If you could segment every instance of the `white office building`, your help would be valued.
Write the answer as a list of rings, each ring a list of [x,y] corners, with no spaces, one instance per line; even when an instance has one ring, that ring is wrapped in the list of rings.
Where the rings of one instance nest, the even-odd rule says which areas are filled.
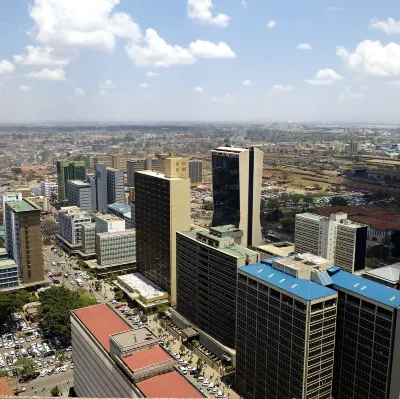
[[[295,235],[295,253],[304,253],[308,252],[333,261],[344,270],[353,273],[365,270],[366,239],[367,241],[367,226],[355,223],[348,219],[346,213],[339,212],[328,217],[310,213],[296,214]]]
[[[2,207],[3,223],[4,231],[6,232],[7,230],[7,222],[5,214],[5,204],[6,202],[10,202],[21,201],[22,199],[22,193],[20,192],[15,192],[11,193],[8,193],[2,196]],[[7,233],[4,237],[5,241],[5,245],[7,248]]]
[[[125,229],[125,221],[122,219],[114,215],[109,214],[105,214],[103,215],[96,215],[95,217],[96,229],[96,234],[98,233],[102,233],[106,232],[108,233],[124,231]]]
[[[42,181],[40,187],[40,191],[41,191],[40,195],[48,197],[50,197],[52,193],[57,193],[58,191],[58,183],[55,181]]]
[[[69,243],[73,245],[78,245],[82,244],[82,237],[81,226],[85,224],[91,224],[91,219],[87,212],[82,210],[79,207],[73,206],[71,207],[63,207],[59,212],[59,233],[62,238]]]

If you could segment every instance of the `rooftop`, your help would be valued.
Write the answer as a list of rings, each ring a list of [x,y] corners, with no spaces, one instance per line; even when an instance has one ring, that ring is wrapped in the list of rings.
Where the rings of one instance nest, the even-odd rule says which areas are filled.
[[[296,296],[305,300],[314,300],[337,294],[337,292],[321,285],[307,280],[296,278],[277,270],[265,264],[254,264],[252,265],[244,266],[239,268],[239,273],[248,275],[262,280],[269,284],[287,292],[293,296]]]
[[[155,335],[146,328],[135,328],[137,329],[132,329],[118,333],[112,335],[113,340],[120,346],[124,347],[125,346],[133,345],[135,344],[142,343],[150,339],[155,339]]]
[[[175,371],[157,376],[137,383],[137,385],[144,395],[148,398],[203,398],[202,394],[183,377],[179,372]]]
[[[68,184],[70,184],[81,187],[90,187],[90,183],[85,182],[80,180],[68,180]]]
[[[287,256],[294,252],[294,243],[288,242],[280,242],[276,243],[272,243],[264,245],[257,246],[257,250],[258,249],[262,251],[277,256]]]
[[[146,277],[139,273],[134,273],[118,276],[117,279],[121,281],[127,285],[131,288],[138,291],[140,295],[147,299],[153,298],[161,296],[168,294],[164,291],[157,285],[150,280],[146,278]]]
[[[224,146],[222,146],[212,150],[212,152],[224,152],[222,151],[231,152],[235,152],[239,153],[241,152],[248,151],[248,149],[244,148],[240,148]]]
[[[400,291],[384,285],[356,275],[347,272],[345,271],[332,268],[328,269],[328,271],[332,280],[334,285],[345,289],[393,308],[396,308],[400,306]]]
[[[297,214],[296,217],[299,217],[311,219],[317,221],[319,221],[327,217],[325,216],[323,216],[312,213],[304,213],[300,214]]]
[[[101,215],[96,215],[95,218],[96,219],[108,222],[114,221],[118,221],[119,222],[123,221],[122,219],[115,215],[109,214],[99,214]]]
[[[147,349],[143,351],[138,351],[129,356],[122,358],[123,362],[128,366],[130,370],[134,372],[147,367],[173,359],[165,350],[160,347],[154,347],[156,348]]]
[[[166,177],[165,174],[159,172],[147,170],[144,171],[138,171],[134,173],[137,174],[141,174],[149,176],[151,176],[166,180],[172,180],[170,181],[177,180],[189,180],[185,178],[175,177]]]
[[[96,234],[100,237],[105,237],[123,235],[136,234],[136,230],[134,229],[127,229],[122,231],[106,232],[98,233]]]
[[[132,329],[131,327],[110,308],[106,305],[101,304],[79,309],[74,311],[75,314],[95,338],[103,347],[108,353],[110,350],[110,335],[115,334]]]
[[[394,284],[399,282],[400,280],[400,263],[394,263],[396,264],[389,265],[365,272],[364,275],[367,275],[385,280]]]
[[[37,211],[38,209],[31,203],[25,200],[18,200],[20,201],[7,202],[8,206],[9,206],[16,212],[20,212]]]
[[[4,268],[12,266],[16,267],[17,266],[14,260],[12,259],[3,259],[1,260],[0,261],[0,268]]]
[[[108,205],[108,209],[109,208],[116,211],[121,213],[124,214],[128,212],[131,212],[131,210],[130,206],[123,204],[119,203],[116,203]]]

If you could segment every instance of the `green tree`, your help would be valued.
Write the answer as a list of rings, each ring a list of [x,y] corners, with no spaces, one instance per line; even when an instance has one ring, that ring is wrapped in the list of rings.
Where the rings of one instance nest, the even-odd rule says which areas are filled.
[[[40,319],[40,327],[50,335],[59,337],[63,341],[66,343],[70,342],[71,333],[70,314],[72,310],[80,308],[94,304],[95,302],[87,298],[93,298],[87,294],[80,294],[76,291],[72,291],[63,286],[54,286],[40,294],[40,305],[38,311]]]
[[[21,306],[23,306],[28,303],[36,301],[37,299],[35,295],[27,292],[26,290],[22,289],[23,290],[19,290],[17,294],[14,296],[16,296],[16,300],[20,302],[21,304]]]
[[[181,343],[180,350],[179,349],[180,353],[182,353],[186,352],[186,347],[182,344]]]
[[[165,315],[166,310],[167,312],[167,308],[166,304],[159,304],[157,307],[157,312],[161,315]]]
[[[347,200],[344,198],[339,196],[335,196],[330,199],[330,205],[333,206],[347,206],[348,204]]]
[[[391,252],[392,256],[396,257],[400,257],[400,230],[397,230],[393,232],[391,236]]]
[[[140,317],[140,321],[143,323],[146,323],[148,319],[147,315],[146,314],[142,314]]]
[[[279,201],[276,199],[269,199],[267,203],[267,207],[270,209],[274,209],[275,208],[279,205]]]
[[[23,377],[30,373],[37,367],[36,364],[33,359],[22,357],[15,362],[12,367],[13,375],[19,377],[17,378]]]
[[[114,298],[118,301],[122,301],[124,299],[124,295],[123,291],[119,290],[114,293]]]
[[[54,236],[58,233],[59,229],[58,223],[53,219],[49,218],[42,221],[41,225],[43,238],[46,239],[54,238]]]
[[[82,293],[81,295],[80,293],[81,307],[83,307],[92,306],[97,304],[97,300],[94,294]]]
[[[52,397],[56,397],[60,396],[60,390],[57,384],[56,386],[52,388],[51,393]]]
[[[95,286],[95,290],[97,291],[101,290],[102,286],[102,282],[100,280],[96,280],[94,286]]]
[[[282,224],[283,229],[287,232],[291,233],[294,232],[295,226],[295,218],[291,217],[286,217],[288,218],[282,218],[278,221]]]
[[[60,365],[65,362],[66,358],[66,352],[64,350],[58,349],[55,354],[56,362]]]
[[[290,194],[290,199],[295,206],[297,206],[301,199],[302,201],[304,197],[304,195],[300,194],[292,194],[291,196]]]
[[[14,323],[14,313],[18,312],[22,310],[22,302],[16,299],[16,295],[7,293],[0,292],[0,321],[1,319],[0,327],[0,331],[7,331]]]

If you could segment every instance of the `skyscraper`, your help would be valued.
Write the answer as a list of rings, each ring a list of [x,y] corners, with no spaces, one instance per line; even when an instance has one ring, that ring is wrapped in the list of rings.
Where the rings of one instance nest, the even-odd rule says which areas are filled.
[[[257,148],[253,147],[249,148],[220,147],[212,151],[213,192],[214,208],[212,226],[219,226],[231,224],[243,231],[242,246],[257,245],[261,244],[261,234],[260,211],[263,159],[263,152]]]
[[[90,215],[96,210],[95,203],[92,199],[92,188],[90,183],[81,181],[71,180],[68,183],[68,202],[70,206],[77,206],[82,210],[87,211]]]
[[[58,189],[58,195],[59,201],[64,202],[68,199],[67,184],[68,180],[85,180],[86,176],[85,165],[85,161],[57,161],[57,167]]]
[[[135,172],[135,194],[136,198],[135,207],[137,262],[138,270],[161,287],[169,292],[172,306],[176,304],[176,231],[188,231],[190,227],[190,181],[188,177],[188,160],[184,158],[167,158],[165,174],[149,171]]]
[[[107,168],[107,203],[109,204],[120,203],[125,204],[124,178],[124,171],[112,168]]]
[[[34,203],[25,199],[5,203],[5,210],[6,228],[5,235],[7,236],[6,243],[6,248],[9,254],[11,255],[18,266],[18,271],[23,283],[26,284],[44,281],[41,229],[41,220],[40,222],[41,209]]]
[[[107,179],[108,175],[106,165],[104,164],[95,164],[95,176],[96,198],[96,208],[99,212],[104,213],[107,211],[108,201],[108,193],[107,189],[108,189]]]
[[[3,224],[5,232],[6,232],[7,228],[7,221],[5,215],[5,206],[6,202],[22,201],[22,193],[18,192],[19,193],[15,192],[16,193],[8,193],[2,196],[2,212]],[[7,234],[5,234],[5,243],[7,247]]]
[[[201,183],[203,179],[203,175],[202,171],[203,165],[203,161],[201,160],[190,160],[189,163],[189,175],[191,183]]]

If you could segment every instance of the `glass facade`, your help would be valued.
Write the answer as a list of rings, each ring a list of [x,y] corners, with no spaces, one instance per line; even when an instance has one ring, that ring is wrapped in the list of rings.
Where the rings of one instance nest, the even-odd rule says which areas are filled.
[[[71,162],[65,161],[58,161],[57,164],[58,189],[59,199],[63,200],[67,199],[67,184],[68,180],[82,180],[82,181],[86,179],[86,169],[84,161],[75,161]]]
[[[212,226],[219,226],[228,224],[232,224],[238,227],[240,220],[240,201],[239,178],[239,154],[233,155],[213,154],[212,160],[213,182],[213,192],[214,208]]]

